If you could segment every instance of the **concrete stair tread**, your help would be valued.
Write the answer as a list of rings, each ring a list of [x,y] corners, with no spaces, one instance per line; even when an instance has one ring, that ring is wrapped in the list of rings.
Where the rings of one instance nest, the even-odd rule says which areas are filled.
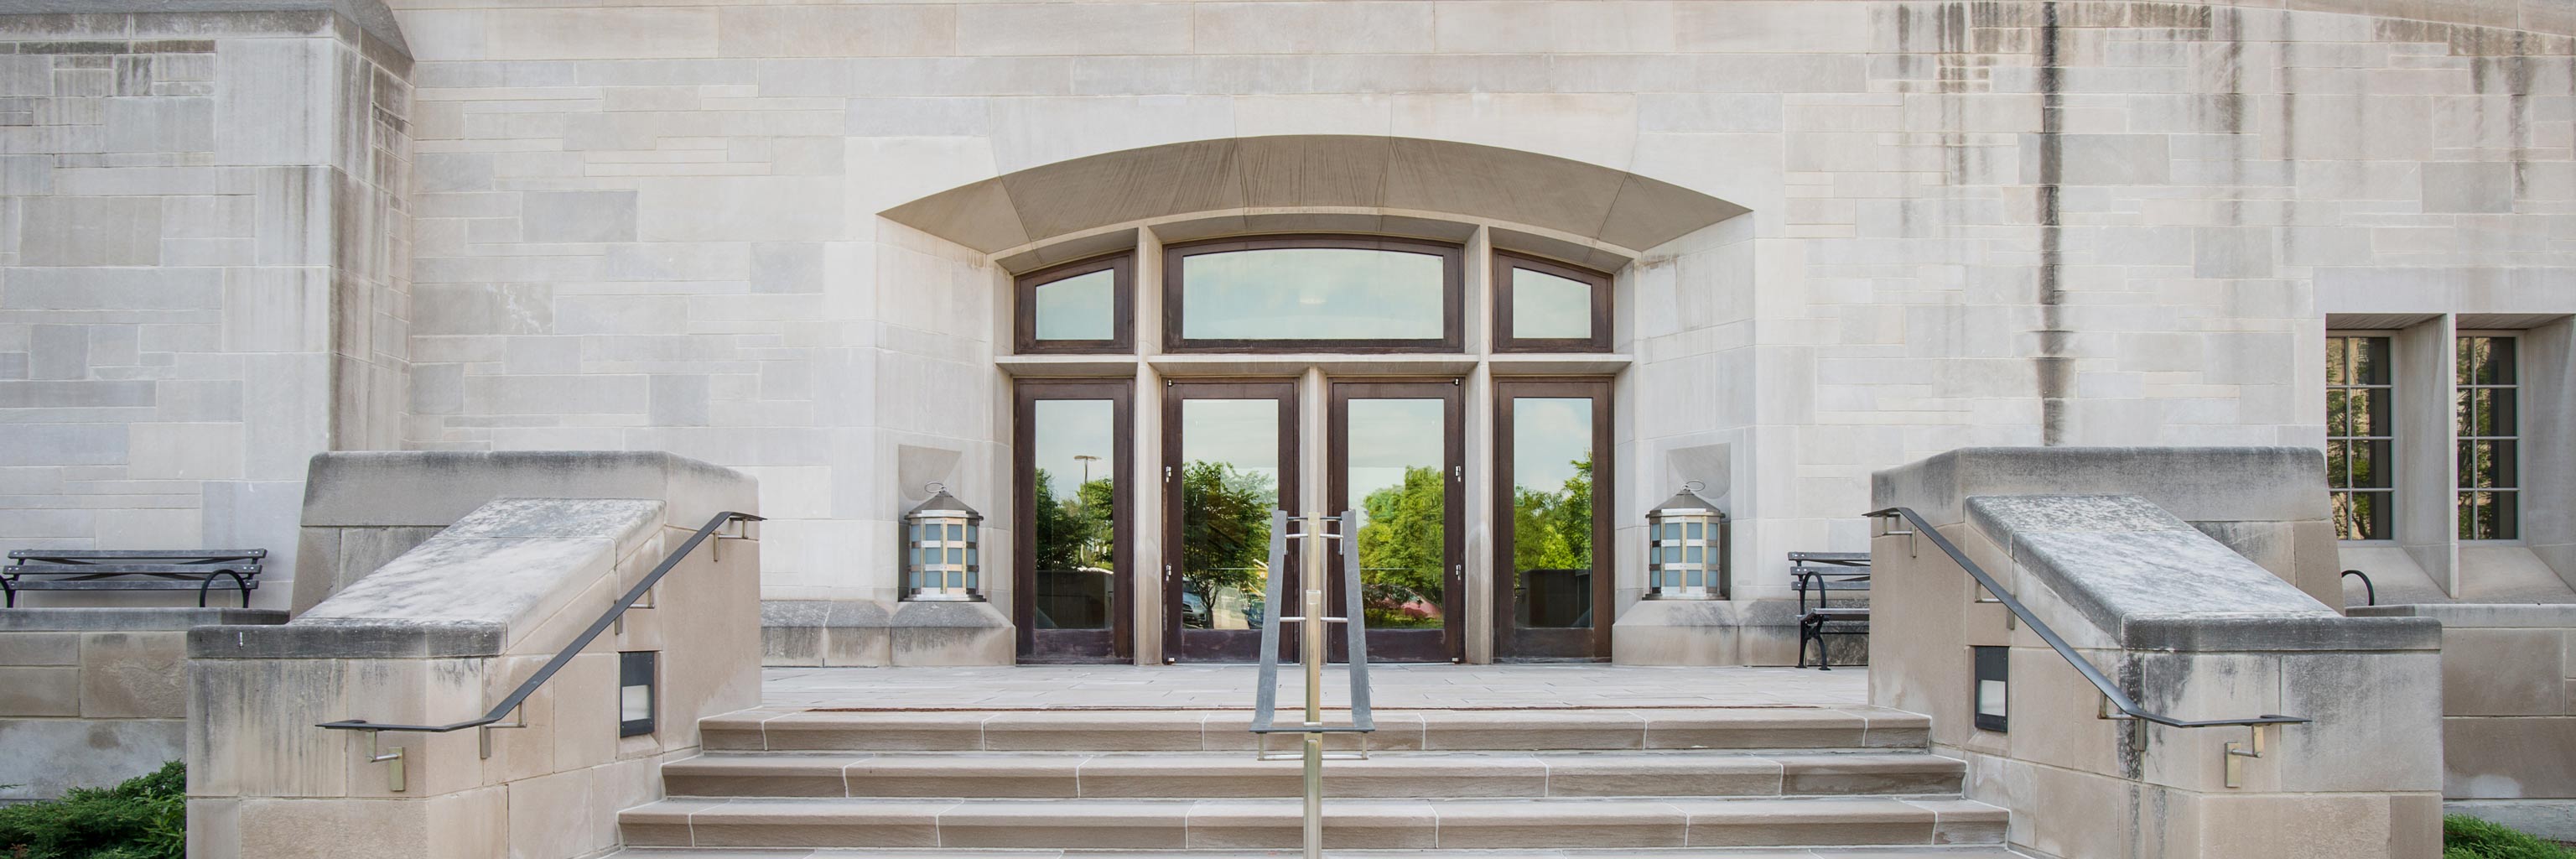
[[[1931,846],[1791,848],[1773,847],[1735,848],[1683,848],[1447,850],[1439,849],[1399,850],[1331,849],[1324,854],[1335,859],[1604,859],[1608,857],[1728,857],[1732,859],[2030,859],[2002,845],[1947,845]],[[1279,849],[1155,851],[965,848],[922,850],[895,848],[742,848],[630,847],[609,855],[606,859],[828,859],[835,856],[856,859],[970,859],[977,856],[1004,859],[1157,859],[1182,855],[1191,859],[1280,859]]]
[[[1458,750],[1922,748],[1926,741],[1929,720],[1921,715],[1873,707],[1744,707],[1738,708],[1434,710],[1379,710],[1369,748],[1391,750]],[[1232,751],[1253,749],[1259,740],[1248,732],[1251,712],[1236,710],[1016,710],[900,711],[764,708],[712,717],[701,722],[709,751],[850,751]],[[1336,744],[1357,745],[1357,737],[1334,736]],[[1347,714],[1332,712],[1327,722],[1345,719]]]
[[[1965,766],[1958,760],[1917,752],[1547,751],[1386,752],[1364,761],[1335,761],[1326,770],[1331,795],[1348,797],[1505,797],[1901,794],[1956,794]],[[903,752],[818,754],[814,753],[711,753],[667,765],[662,771],[671,795],[717,797],[782,796],[1193,798],[1297,796],[1301,770],[1295,761],[1257,761],[1242,753],[1063,753]]]
[[[1296,845],[1302,806],[1296,799],[961,799],[740,798],[664,800],[621,813],[628,843],[636,846],[987,847],[1162,849],[1278,848]],[[1831,845],[1922,845],[2000,842],[2006,814],[1999,808],[1956,798],[1853,796],[1808,798],[1718,797],[1663,799],[1334,799],[1326,804],[1327,846],[1415,849],[1439,847],[1516,848]]]

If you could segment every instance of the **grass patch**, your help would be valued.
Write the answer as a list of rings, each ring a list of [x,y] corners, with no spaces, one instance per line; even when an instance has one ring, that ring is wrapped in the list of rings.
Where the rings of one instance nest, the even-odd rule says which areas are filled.
[[[2464,815],[2448,815],[2444,822],[2444,859],[2576,859],[2576,852],[2503,825]]]
[[[183,859],[185,844],[185,795],[183,763],[174,761],[153,773],[130,779],[114,787],[73,789],[57,800],[0,807],[0,859]]]

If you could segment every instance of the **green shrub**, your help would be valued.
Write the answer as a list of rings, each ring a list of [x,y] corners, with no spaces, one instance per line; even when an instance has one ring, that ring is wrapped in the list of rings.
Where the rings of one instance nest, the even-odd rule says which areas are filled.
[[[2445,818],[2443,859],[2576,859],[2576,853],[2517,830],[2484,820],[2463,815],[2450,815]]]
[[[0,807],[0,859],[183,859],[185,844],[185,783],[183,763],[174,761],[153,773],[131,779],[111,788],[73,789],[57,800]]]

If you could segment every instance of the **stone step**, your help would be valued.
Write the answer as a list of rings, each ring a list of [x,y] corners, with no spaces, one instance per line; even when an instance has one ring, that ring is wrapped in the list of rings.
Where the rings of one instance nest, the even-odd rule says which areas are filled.
[[[1004,848],[1166,850],[1293,849],[1301,844],[1301,810],[1297,800],[924,800],[767,798],[718,800],[666,799],[620,813],[627,846],[919,848]],[[1430,800],[1346,799],[1326,803],[1325,846],[1349,849],[1545,849],[1994,844],[2004,837],[2005,811],[1963,799],[1839,797],[1808,799],[1486,799]]]
[[[1303,772],[1296,761],[1255,761],[1246,753],[967,753],[852,754],[716,753],[672,763],[662,768],[667,794],[697,797],[1134,798],[1179,799],[1301,796]],[[1327,796],[1379,798],[1908,795],[1960,793],[1964,763],[1921,752],[1759,754],[1697,751],[1510,753],[1393,752],[1358,761],[1333,761],[1325,767]]]
[[[1745,749],[1921,749],[1926,744],[1928,720],[1920,715],[1882,708],[1744,707],[1740,708],[1444,710],[1380,711],[1366,745],[1373,750],[1527,751],[1532,750]],[[702,719],[705,748],[711,751],[1244,751],[1256,748],[1248,711],[1141,710],[897,711],[764,708]],[[1347,734],[1330,738],[1335,748],[1354,747],[1360,740]],[[1275,738],[1275,748],[1288,748],[1294,737]],[[1328,712],[1327,723],[1347,719],[1346,714]]]
[[[2031,859],[2002,845],[1949,845],[1935,846],[1784,848],[1668,848],[1457,850],[1328,850],[1324,855],[1330,859],[1634,859],[1639,856],[1660,859],[1992,859]],[[926,854],[912,849],[717,848],[630,847],[608,855],[607,859],[913,859],[976,859],[1170,859],[1277,859],[1292,854],[1279,849],[1162,851],[949,848]]]

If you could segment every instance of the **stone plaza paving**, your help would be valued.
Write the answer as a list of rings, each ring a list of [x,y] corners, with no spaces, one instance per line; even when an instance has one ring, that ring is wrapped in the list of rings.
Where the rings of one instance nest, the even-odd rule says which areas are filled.
[[[1850,707],[1867,705],[1867,669],[1717,668],[1630,666],[1583,663],[1478,665],[1372,664],[1369,669],[1374,707],[1391,710],[1500,708],[1518,709],[1681,707]],[[776,668],[764,670],[763,703],[768,708],[953,709],[1250,709],[1254,703],[1257,669],[1248,665],[1130,666],[1126,665],[902,668]],[[1283,709],[1302,706],[1302,675],[1290,664],[1282,668],[1280,704]],[[1336,664],[1324,677],[1327,706],[1346,706],[1348,685],[1346,671]]]

